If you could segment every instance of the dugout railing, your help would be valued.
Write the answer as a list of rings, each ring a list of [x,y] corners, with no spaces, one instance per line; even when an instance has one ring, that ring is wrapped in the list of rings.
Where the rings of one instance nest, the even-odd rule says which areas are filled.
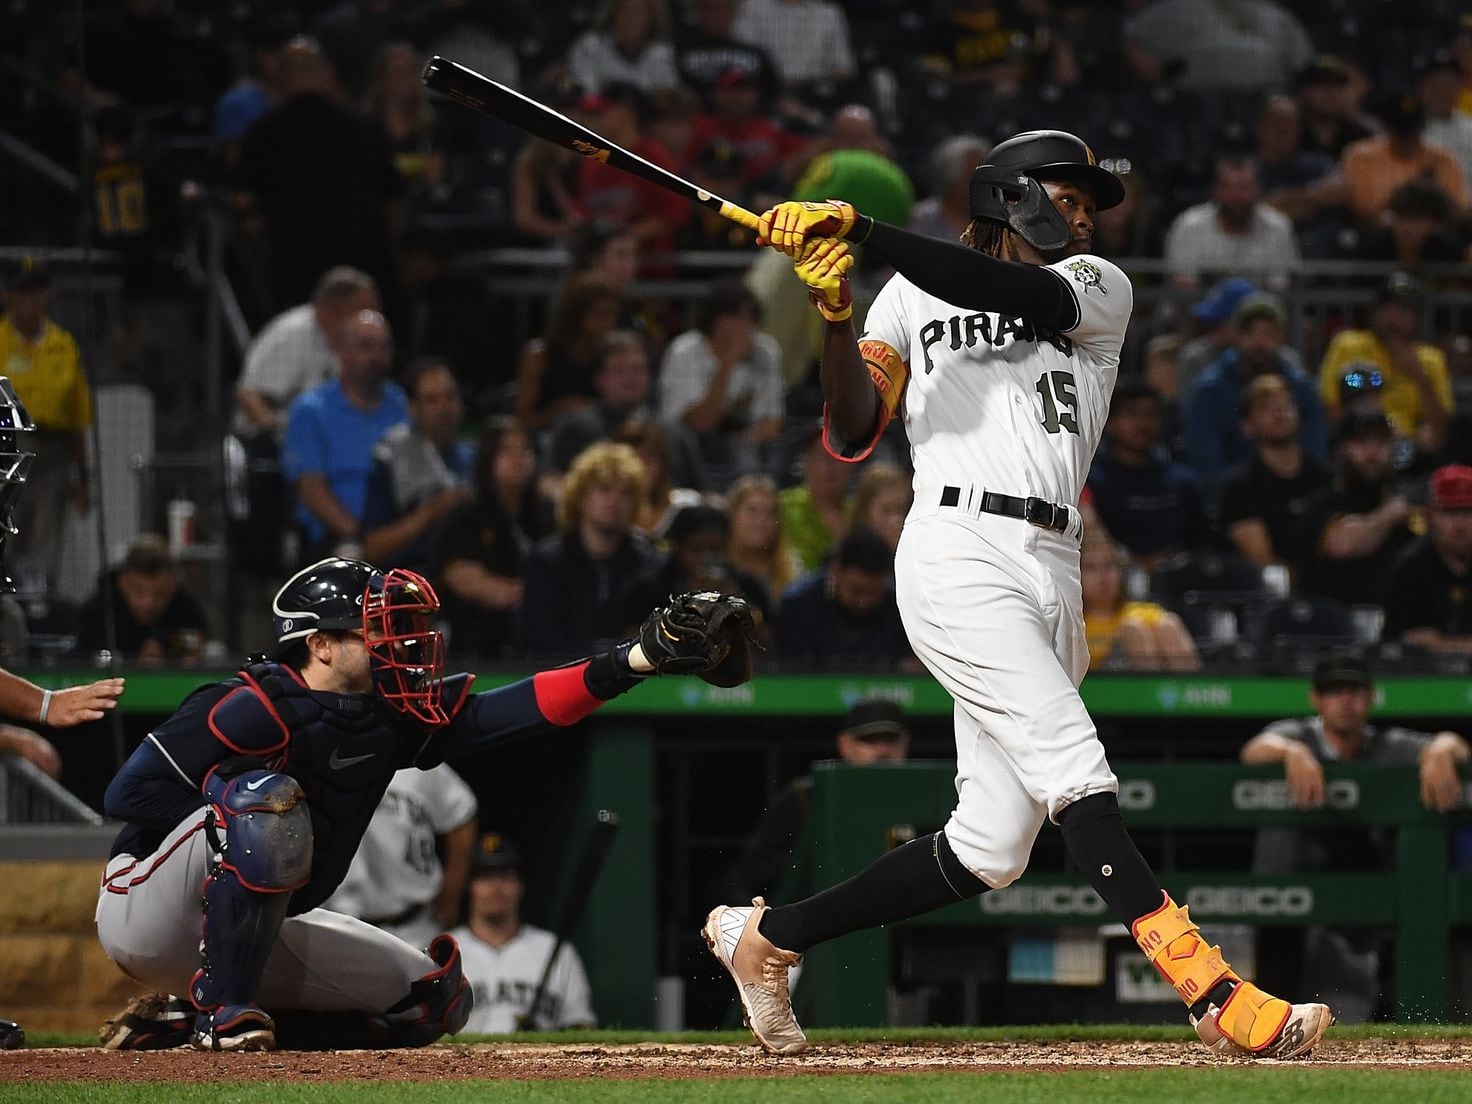
[[[1165,871],[1161,877],[1177,901],[1192,906],[1192,917],[1208,931],[1213,924],[1379,926],[1394,928],[1396,1018],[1401,1021],[1444,1022],[1450,1012],[1451,930],[1472,922],[1472,874],[1449,873],[1449,828],[1467,820],[1472,783],[1465,784],[1461,810],[1437,815],[1422,806],[1416,769],[1334,764],[1325,768],[1328,799],[1321,809],[1291,808],[1281,770],[1216,764],[1115,764],[1126,822],[1137,829],[1218,829],[1376,827],[1394,831],[1394,870],[1270,877],[1243,873]],[[828,762],[815,766],[812,811],[798,852],[803,882],[826,887],[855,874],[897,840],[943,825],[954,803],[954,764],[932,760],[870,767]],[[805,1022],[812,1026],[883,1025],[891,973],[891,932],[877,929],[852,934],[814,948],[806,955],[801,985]],[[1028,872],[1013,886],[906,921],[904,925],[1025,929],[1112,925],[1113,917],[1081,877]]]

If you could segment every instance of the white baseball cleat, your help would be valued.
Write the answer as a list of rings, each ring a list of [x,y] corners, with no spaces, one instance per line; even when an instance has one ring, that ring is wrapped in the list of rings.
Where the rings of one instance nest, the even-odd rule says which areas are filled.
[[[1237,986],[1222,1008],[1212,1005],[1202,1017],[1191,1021],[1201,1041],[1217,1055],[1243,1058],[1284,1060],[1307,1056],[1334,1022],[1331,1010],[1322,1003],[1291,1004],[1269,997],[1254,985],[1243,982]],[[1243,1015],[1233,1006],[1239,993],[1243,999],[1240,1003],[1252,1006],[1251,1011]],[[1281,1014],[1281,1023],[1267,1035],[1272,1026],[1270,1019]],[[1257,1043],[1257,1036],[1267,1034],[1263,1041]],[[1269,1019],[1266,1030],[1263,1019]]]
[[[737,985],[745,1022],[765,1049],[779,1055],[796,1054],[808,1048],[808,1041],[793,1015],[788,985],[788,970],[802,961],[799,954],[778,948],[759,932],[760,919],[767,909],[763,897],[754,897],[751,907],[719,906],[708,914],[702,934],[710,950],[723,964]]]

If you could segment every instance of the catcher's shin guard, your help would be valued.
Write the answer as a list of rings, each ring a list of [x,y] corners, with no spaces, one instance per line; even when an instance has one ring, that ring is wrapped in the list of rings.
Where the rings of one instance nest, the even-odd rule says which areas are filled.
[[[214,851],[203,893],[202,965],[190,985],[190,998],[201,1013],[208,1014],[226,1006],[244,1006],[253,1003],[266,965],[287,912],[291,892],[303,885],[311,874],[312,838],[310,815],[300,785],[290,776],[264,770],[251,770],[224,781],[208,780],[206,791],[213,801],[206,818],[206,835]]]

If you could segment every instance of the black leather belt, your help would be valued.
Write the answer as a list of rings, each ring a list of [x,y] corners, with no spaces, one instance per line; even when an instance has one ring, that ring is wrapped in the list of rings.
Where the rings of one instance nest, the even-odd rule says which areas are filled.
[[[371,918],[363,917],[363,921],[377,927],[397,926],[411,921],[418,918],[428,907],[427,903],[413,904],[400,912],[389,916],[383,916]]]
[[[1037,497],[1019,497],[987,491],[981,493],[980,511],[1015,518],[1060,533],[1067,532],[1072,517],[1069,508]],[[954,486],[945,486],[942,491],[940,501],[941,507],[956,507],[960,505],[961,489]]]

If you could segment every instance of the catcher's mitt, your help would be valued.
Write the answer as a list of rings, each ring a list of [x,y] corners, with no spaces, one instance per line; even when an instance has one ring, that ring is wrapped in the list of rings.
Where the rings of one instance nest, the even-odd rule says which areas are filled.
[[[752,673],[753,616],[748,603],[742,598],[711,592],[699,592],[673,596],[668,604],[654,610],[641,626],[638,638],[644,654],[660,674],[697,674],[707,682],[723,687],[736,686],[748,680]]]

